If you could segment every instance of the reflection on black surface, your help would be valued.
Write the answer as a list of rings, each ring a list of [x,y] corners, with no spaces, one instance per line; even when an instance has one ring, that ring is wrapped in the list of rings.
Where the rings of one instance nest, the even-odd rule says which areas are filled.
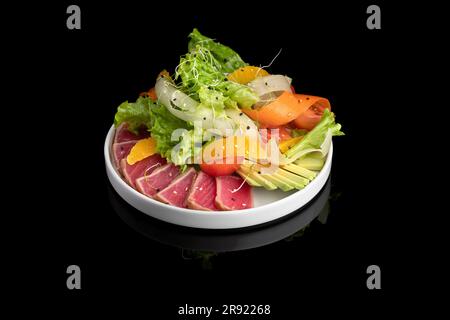
[[[323,224],[329,212],[330,178],[324,187],[314,199],[306,206],[289,215],[283,219],[267,224],[251,228],[228,230],[206,230],[177,226],[152,218],[128,205],[109,185],[108,191],[110,202],[113,208],[125,223],[138,232],[152,239],[166,244],[184,249],[183,258],[195,258],[196,251],[205,251],[211,253],[243,250],[267,245],[286,238],[290,240],[303,234],[305,228],[317,217]]]

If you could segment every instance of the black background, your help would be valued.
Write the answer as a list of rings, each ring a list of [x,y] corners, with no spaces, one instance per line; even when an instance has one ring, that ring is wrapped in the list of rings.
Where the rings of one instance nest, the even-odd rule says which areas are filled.
[[[410,35],[399,20],[403,11],[381,2],[382,30],[367,30],[366,2],[339,4],[308,2],[271,4],[223,1],[176,4],[171,2],[114,4],[77,1],[81,8],[81,30],[67,30],[66,23],[68,2],[15,9],[22,12],[22,19],[11,23],[10,28],[22,31],[21,37],[12,39],[18,52],[31,54],[33,58],[25,62],[28,76],[18,75],[27,85],[23,90],[35,93],[35,100],[27,102],[26,112],[34,117],[35,136],[46,143],[29,143],[29,151],[38,156],[31,167],[41,183],[33,186],[29,201],[19,203],[24,219],[22,227],[26,232],[24,251],[14,253],[24,269],[38,260],[40,275],[34,287],[44,293],[37,295],[79,311],[88,306],[122,307],[131,299],[133,307],[147,309],[149,319],[157,313],[165,315],[159,319],[175,317],[178,306],[186,303],[199,305],[232,303],[272,304],[273,318],[282,319],[311,310],[318,314],[329,311],[358,315],[354,305],[362,306],[376,313],[398,303],[396,296],[405,294],[409,267],[407,255],[411,249],[401,227],[405,212],[399,204],[400,176],[393,177],[392,170],[400,164],[401,159],[381,157],[379,152],[387,152],[396,147],[382,142],[393,134],[401,140],[401,132],[394,132],[397,120],[393,112],[390,117],[379,116],[388,105],[397,103],[395,93],[400,90],[397,76],[402,58],[399,50]],[[153,86],[155,77],[161,69],[173,70],[180,56],[187,51],[187,36],[193,27],[235,49],[247,63],[266,66],[282,47],[282,52],[269,69],[270,73],[291,75],[297,92],[327,97],[347,136],[335,138],[332,177],[332,194],[340,196],[331,202],[331,212],[326,225],[313,224],[302,237],[289,242],[283,241],[251,250],[218,254],[211,259],[211,268],[205,269],[199,259],[183,259],[183,250],[150,240],[127,226],[113,210],[108,198],[109,187],[104,168],[103,143],[117,107],[124,100],[134,100],[139,93]],[[66,287],[66,267],[72,264],[80,265],[82,272],[82,291],[69,291]],[[366,267],[372,264],[380,265],[382,272],[382,290],[368,290],[366,286]],[[30,292],[24,283],[22,292]]]

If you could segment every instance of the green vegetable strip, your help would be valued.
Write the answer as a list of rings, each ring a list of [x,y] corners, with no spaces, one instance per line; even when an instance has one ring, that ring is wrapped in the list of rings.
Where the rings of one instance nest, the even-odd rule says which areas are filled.
[[[334,114],[327,109],[326,108],[320,122],[316,126],[316,127],[309,132],[304,136],[300,142],[295,145],[285,153],[285,156],[289,158],[295,158],[296,154],[304,150],[309,149],[319,149],[325,138],[330,128],[333,136],[340,136],[345,134],[340,130],[342,125],[335,123],[335,119]]]

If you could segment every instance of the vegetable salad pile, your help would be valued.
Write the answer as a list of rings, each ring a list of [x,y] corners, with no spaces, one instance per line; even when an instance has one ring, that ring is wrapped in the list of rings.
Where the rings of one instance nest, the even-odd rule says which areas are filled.
[[[135,102],[123,102],[118,108],[114,121],[116,127],[126,122],[129,131],[137,134],[143,127],[150,132],[150,136],[134,146],[127,158],[128,163],[132,164],[155,153],[184,170],[190,166],[196,166],[209,175],[216,176],[239,174],[251,185],[274,189],[290,190],[304,187],[322,167],[331,143],[331,137],[343,135],[340,124],[335,123],[335,118],[328,100],[324,98],[296,93],[289,77],[284,75],[273,75],[263,68],[249,65],[231,48],[201,34],[195,28],[189,36],[188,52],[182,56],[172,74],[164,70],[157,76],[155,85],[149,90],[142,93]],[[266,170],[275,164],[276,170]]]

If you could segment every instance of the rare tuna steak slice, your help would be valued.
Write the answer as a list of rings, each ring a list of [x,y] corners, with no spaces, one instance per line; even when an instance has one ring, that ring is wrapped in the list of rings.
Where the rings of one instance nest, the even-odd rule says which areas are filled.
[[[184,173],[179,176],[173,181],[165,188],[154,196],[154,198],[160,201],[174,206],[186,208],[186,203],[187,195],[194,179],[196,175],[195,169],[191,167]]]
[[[150,175],[153,171],[165,164],[166,164],[166,160],[158,154],[153,155],[148,157],[132,165],[128,165],[126,158],[122,159],[120,164],[121,166],[122,173],[127,182],[134,188],[136,187],[135,183],[136,179],[141,177]]]
[[[137,143],[137,140],[131,140],[133,141],[129,141],[120,143],[114,143],[112,148],[115,167],[118,169],[120,168],[120,161],[126,157],[130,152],[131,148]]]
[[[157,193],[162,190],[166,187],[178,176],[179,172],[179,168],[171,163],[163,166],[159,168],[154,171],[149,175],[145,176],[139,178],[135,180],[137,190],[146,195],[152,197]]]
[[[211,211],[220,210],[215,206],[216,190],[216,182],[215,178],[201,171],[200,171],[196,177],[189,192],[187,200],[187,206],[192,209]]]
[[[149,133],[147,129],[143,127],[139,130],[139,134],[137,135],[131,132],[127,129],[128,125],[129,124],[123,123],[117,127],[115,132],[114,143],[118,143],[130,141],[134,140],[138,140],[149,137]]]
[[[235,176],[221,176],[216,178],[217,194],[215,200],[216,206],[223,210],[238,210],[245,209],[253,207],[253,202],[251,186],[246,183],[241,177]]]

